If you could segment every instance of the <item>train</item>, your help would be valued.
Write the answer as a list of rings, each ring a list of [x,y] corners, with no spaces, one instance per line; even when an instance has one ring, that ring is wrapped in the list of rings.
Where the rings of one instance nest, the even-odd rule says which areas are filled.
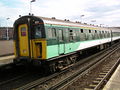
[[[112,30],[109,28],[101,27],[93,25],[83,24],[79,22],[74,22],[64,19],[66,20],[59,20],[61,19],[43,17],[31,15],[25,15],[27,16],[22,16],[17,19],[14,24],[14,45],[15,57],[14,61],[15,63],[22,62],[32,63],[33,64],[42,66],[42,67],[50,69],[50,71],[54,71],[53,72],[57,70],[65,67],[75,63],[77,59],[76,58],[80,56],[82,53],[86,52],[90,49],[94,48],[97,50],[102,50],[110,46],[112,42],[114,42],[119,41],[120,37],[120,31],[113,29]]]

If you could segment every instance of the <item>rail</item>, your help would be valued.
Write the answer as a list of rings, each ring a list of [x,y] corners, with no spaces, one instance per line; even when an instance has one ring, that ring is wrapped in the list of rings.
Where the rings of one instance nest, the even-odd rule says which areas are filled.
[[[119,58],[112,68],[110,70],[99,83],[94,89],[95,90],[100,90],[101,87],[106,84],[109,79],[116,69],[120,63],[120,58]]]

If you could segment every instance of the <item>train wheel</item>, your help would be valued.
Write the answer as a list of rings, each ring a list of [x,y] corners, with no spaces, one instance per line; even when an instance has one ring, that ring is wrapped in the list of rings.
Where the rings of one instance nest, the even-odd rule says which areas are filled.
[[[55,63],[54,63],[50,65],[49,68],[50,72],[52,73],[56,72],[56,67]]]

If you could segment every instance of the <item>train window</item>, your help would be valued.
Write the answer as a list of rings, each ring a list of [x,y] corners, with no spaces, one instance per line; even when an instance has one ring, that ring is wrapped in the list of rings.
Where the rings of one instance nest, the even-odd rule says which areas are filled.
[[[97,33],[96,29],[95,32],[96,33]]]
[[[56,36],[56,29],[54,28],[52,28],[52,37],[55,38]]]
[[[21,27],[21,36],[26,36],[26,27]]]
[[[107,34],[108,32],[107,36],[110,37],[110,35],[108,31]]]
[[[48,30],[48,37],[51,38],[52,38],[52,31],[50,27]]]
[[[74,37],[73,36],[73,30],[69,30],[69,41],[73,41]]]
[[[89,33],[91,33],[91,30],[89,30]]]
[[[42,36],[42,27],[38,25],[39,26],[35,26],[34,28],[35,32],[35,38],[41,38]]]
[[[63,35],[63,30],[59,29],[58,33],[59,35],[59,41],[63,41],[64,40]]]
[[[99,38],[101,38],[101,31],[99,31]]]
[[[51,38],[55,38],[56,36],[56,29],[54,28],[51,29],[50,27],[48,30],[48,37]]]
[[[83,33],[83,29],[80,29],[81,33]]]

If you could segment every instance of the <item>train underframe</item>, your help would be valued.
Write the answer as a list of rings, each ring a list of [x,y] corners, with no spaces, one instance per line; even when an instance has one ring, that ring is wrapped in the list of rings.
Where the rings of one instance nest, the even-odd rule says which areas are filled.
[[[15,64],[17,62],[21,62],[25,64],[29,64],[28,63],[33,65],[36,66],[40,66],[38,67],[43,68],[43,70],[48,72],[48,71],[52,72],[56,72],[57,71],[62,70],[69,67],[74,64],[79,60],[82,58],[86,57],[88,55],[93,54],[105,49],[118,42],[120,42],[120,40],[116,40],[113,42],[103,44],[90,48],[89,48],[82,50],[71,53],[66,55],[62,55],[58,57],[49,59],[50,60],[38,60],[40,59],[36,60],[32,60],[28,58],[27,57],[23,59],[21,58],[20,58],[16,60],[14,60]]]

